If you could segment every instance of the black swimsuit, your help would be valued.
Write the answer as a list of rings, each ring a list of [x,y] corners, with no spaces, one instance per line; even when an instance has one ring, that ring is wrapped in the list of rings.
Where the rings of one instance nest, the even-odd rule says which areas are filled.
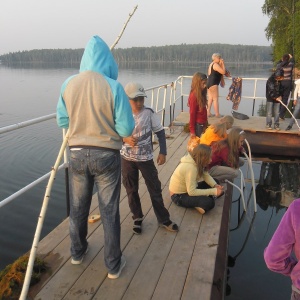
[[[212,64],[211,69],[211,74],[208,76],[207,85],[208,90],[211,86],[215,85],[219,85],[221,80],[222,74],[217,71],[214,70],[213,67],[214,64]]]

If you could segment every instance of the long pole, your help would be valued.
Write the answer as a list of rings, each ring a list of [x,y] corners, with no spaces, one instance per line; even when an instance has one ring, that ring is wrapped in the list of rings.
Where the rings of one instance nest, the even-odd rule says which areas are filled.
[[[34,263],[40,237],[41,232],[49,201],[52,187],[59,164],[64,154],[67,145],[69,134],[69,129],[66,134],[62,144],[54,166],[51,171],[51,173],[48,184],[46,188],[45,194],[36,230],[29,258],[26,272],[22,289],[21,294],[19,300],[26,300],[27,295],[30,284]],[[130,14],[128,19],[122,29],[121,32],[114,43],[110,48],[112,50],[118,42],[123,34],[124,31],[130,19],[136,10],[138,6],[135,6],[133,12]]]

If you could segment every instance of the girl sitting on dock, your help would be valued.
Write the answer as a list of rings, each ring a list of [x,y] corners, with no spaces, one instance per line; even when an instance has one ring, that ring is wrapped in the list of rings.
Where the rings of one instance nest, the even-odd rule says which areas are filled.
[[[226,180],[232,180],[239,175],[239,167],[244,164],[244,160],[240,156],[245,150],[242,145],[245,139],[245,133],[240,127],[236,127],[231,129],[226,139],[218,141],[212,145],[212,159],[208,167],[210,175],[216,179],[221,181]]]
[[[225,115],[227,116],[222,117],[219,121],[209,126],[200,138],[200,144],[205,144],[209,146],[213,145],[211,144],[213,143],[226,138],[227,136],[227,130],[232,128],[234,122],[234,118],[229,115]]]
[[[219,196],[223,195],[223,187],[216,182],[209,174],[206,169],[211,160],[211,149],[209,146],[201,144],[194,148],[192,152],[181,158],[180,164],[177,167],[171,177],[169,188],[172,201],[177,205],[188,208],[194,208],[202,214],[212,209],[215,205],[215,196],[219,197]]]

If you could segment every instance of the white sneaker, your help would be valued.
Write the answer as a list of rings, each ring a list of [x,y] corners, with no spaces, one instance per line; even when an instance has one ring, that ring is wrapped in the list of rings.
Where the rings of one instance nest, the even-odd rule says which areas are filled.
[[[126,264],[126,260],[124,256],[122,256],[121,259],[120,267],[118,272],[114,274],[108,273],[108,278],[112,279],[116,279],[120,277],[118,276],[120,276],[122,271]]]
[[[80,258],[76,259],[72,258],[71,260],[71,264],[76,265],[77,265],[81,264],[83,260],[89,249],[87,245],[87,248],[85,252]]]

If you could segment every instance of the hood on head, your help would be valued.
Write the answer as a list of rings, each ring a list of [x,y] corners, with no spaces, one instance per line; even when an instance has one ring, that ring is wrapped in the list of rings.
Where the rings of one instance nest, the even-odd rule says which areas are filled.
[[[116,80],[118,76],[118,67],[116,62],[107,44],[98,36],[93,36],[89,41],[86,46],[81,60],[80,67],[80,72],[87,71],[92,71],[100,73],[112,79]]]

